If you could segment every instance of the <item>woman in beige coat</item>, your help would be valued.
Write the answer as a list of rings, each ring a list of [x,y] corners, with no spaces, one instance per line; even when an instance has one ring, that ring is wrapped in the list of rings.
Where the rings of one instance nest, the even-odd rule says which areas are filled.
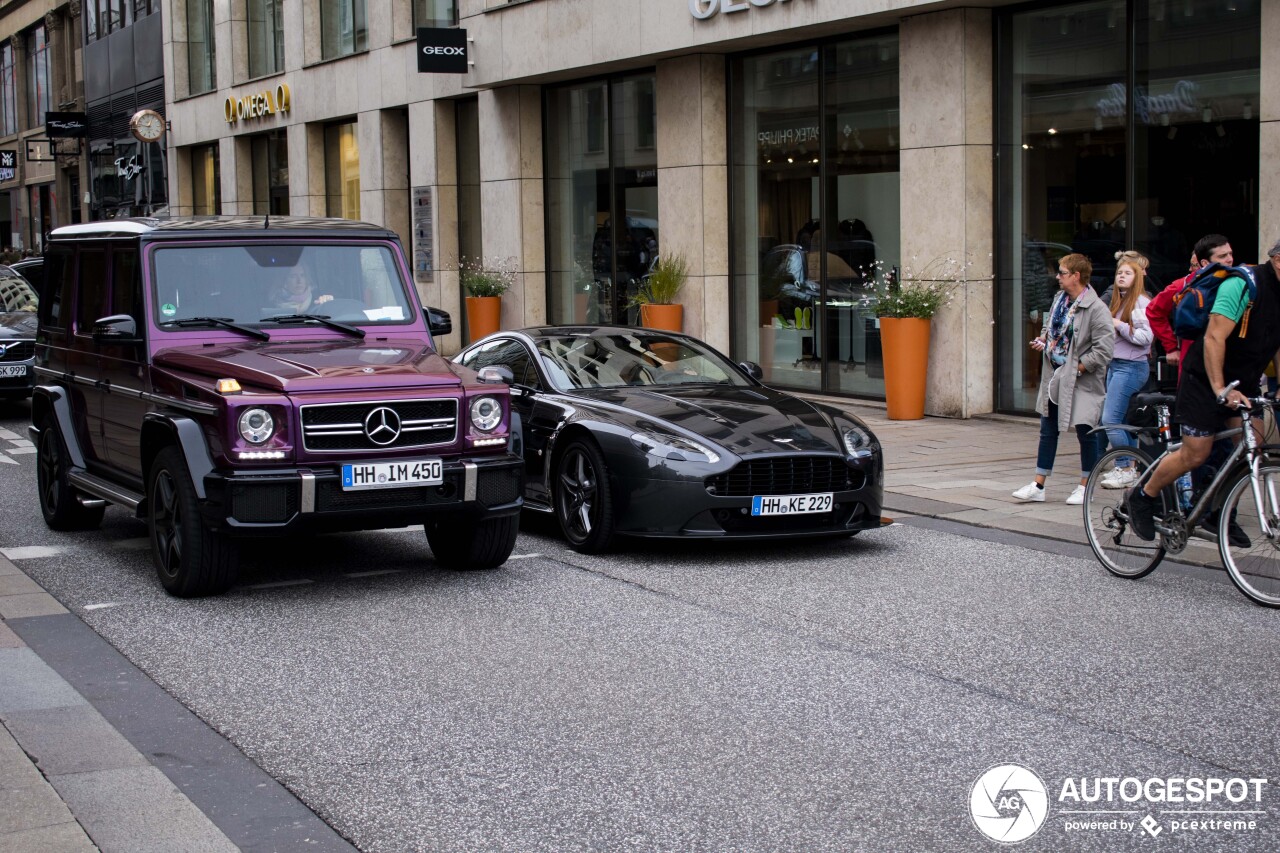
[[[1083,504],[1084,485],[1102,450],[1102,434],[1088,434],[1099,423],[1105,399],[1106,372],[1112,357],[1115,335],[1109,309],[1089,285],[1093,267],[1088,258],[1078,253],[1061,258],[1057,275],[1062,291],[1055,300],[1041,335],[1030,343],[1031,347],[1043,354],[1041,379],[1036,407],[1042,418],[1036,472],[1033,482],[1014,492],[1012,496],[1023,501],[1045,501],[1044,485],[1053,468],[1060,432],[1074,427],[1080,444],[1081,481],[1065,502],[1074,505]]]

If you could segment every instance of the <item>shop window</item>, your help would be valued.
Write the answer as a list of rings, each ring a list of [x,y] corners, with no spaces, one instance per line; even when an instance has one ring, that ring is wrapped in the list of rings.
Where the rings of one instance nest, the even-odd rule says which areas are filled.
[[[283,0],[248,0],[248,44],[249,76],[255,78],[280,72],[284,69],[283,16]]]
[[[283,128],[253,137],[251,143],[253,170],[253,191],[254,211],[255,215],[289,215],[289,177],[287,133]]]
[[[1193,244],[1206,233],[1226,233],[1238,259],[1256,260],[1258,231],[1260,0],[1235,0],[1226,6],[1205,0],[1170,3],[1160,0],[1092,0],[1085,2],[1004,13],[997,17],[999,146],[998,173],[997,333],[998,407],[1008,411],[1031,411],[1037,396],[1042,360],[1026,343],[1038,334],[1057,287],[1053,274],[1062,255],[1078,252],[1091,258],[1095,291],[1103,292],[1114,279],[1116,251],[1135,248],[1149,258],[1146,285],[1153,292],[1186,273]]]
[[[18,124],[16,90],[16,69],[15,52],[10,41],[6,38],[0,46],[0,136],[18,133]]]
[[[732,269],[733,349],[737,357],[759,362],[769,382],[790,387],[875,397],[883,396],[883,366],[877,320],[861,303],[869,288],[883,277],[900,274],[899,68],[896,32],[805,46],[742,58],[731,64],[733,241]]]
[[[367,50],[367,19],[366,0],[320,0],[322,58],[329,59]]]
[[[216,70],[215,41],[212,0],[186,0],[187,25],[188,79],[190,95],[210,91],[216,88]]]
[[[218,145],[214,144],[193,147],[191,151],[192,192],[193,215],[216,215],[221,213],[220,184],[220,175]]]
[[[360,159],[357,135],[357,123],[328,124],[325,129],[325,148],[327,215],[356,220],[360,219]]]
[[[32,30],[27,38],[27,54],[28,126],[33,128],[44,125],[46,111],[52,110],[50,90],[52,80],[50,68],[49,42],[46,28],[42,25]]]
[[[413,4],[414,22],[415,27],[440,28],[455,27],[458,23],[458,12],[456,0],[414,0]]]
[[[644,74],[549,89],[546,96],[546,194],[549,273],[549,319],[561,323],[636,323],[637,311],[627,308],[660,251],[658,208],[658,171],[652,131],[656,124],[653,74]]]

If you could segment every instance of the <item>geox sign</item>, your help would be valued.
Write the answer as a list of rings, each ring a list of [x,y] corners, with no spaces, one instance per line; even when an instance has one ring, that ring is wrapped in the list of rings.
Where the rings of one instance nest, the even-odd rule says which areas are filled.
[[[467,41],[467,30],[458,28],[417,28],[418,69],[419,73],[468,73]]]
[[[791,2],[789,0],[688,0],[690,11],[694,18],[702,20],[708,19],[720,12],[729,13],[745,11],[752,7],[764,7],[779,3]]]

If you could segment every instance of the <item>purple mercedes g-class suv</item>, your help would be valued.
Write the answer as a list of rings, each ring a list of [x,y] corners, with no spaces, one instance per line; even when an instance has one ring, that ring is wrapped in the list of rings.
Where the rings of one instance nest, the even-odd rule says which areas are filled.
[[[422,525],[437,562],[455,569],[488,569],[504,563],[514,547],[522,501],[522,461],[509,451],[510,395],[502,367],[471,372],[439,356],[431,336],[450,332],[448,316],[420,305],[397,235],[379,226],[333,219],[212,217],[114,220],[54,229],[45,251],[46,288],[39,309],[31,435],[38,448],[38,503],[49,527],[62,530],[97,526],[108,503],[128,509],[147,522],[158,577],[169,594],[186,597],[219,593],[235,582],[239,551],[254,536]]]

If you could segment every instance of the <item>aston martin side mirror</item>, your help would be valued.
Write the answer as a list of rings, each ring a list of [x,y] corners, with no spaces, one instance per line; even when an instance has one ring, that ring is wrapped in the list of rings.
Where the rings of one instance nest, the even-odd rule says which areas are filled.
[[[739,364],[739,367],[752,378],[758,381],[762,381],[764,376],[763,370],[759,364],[751,361],[744,361]]]

